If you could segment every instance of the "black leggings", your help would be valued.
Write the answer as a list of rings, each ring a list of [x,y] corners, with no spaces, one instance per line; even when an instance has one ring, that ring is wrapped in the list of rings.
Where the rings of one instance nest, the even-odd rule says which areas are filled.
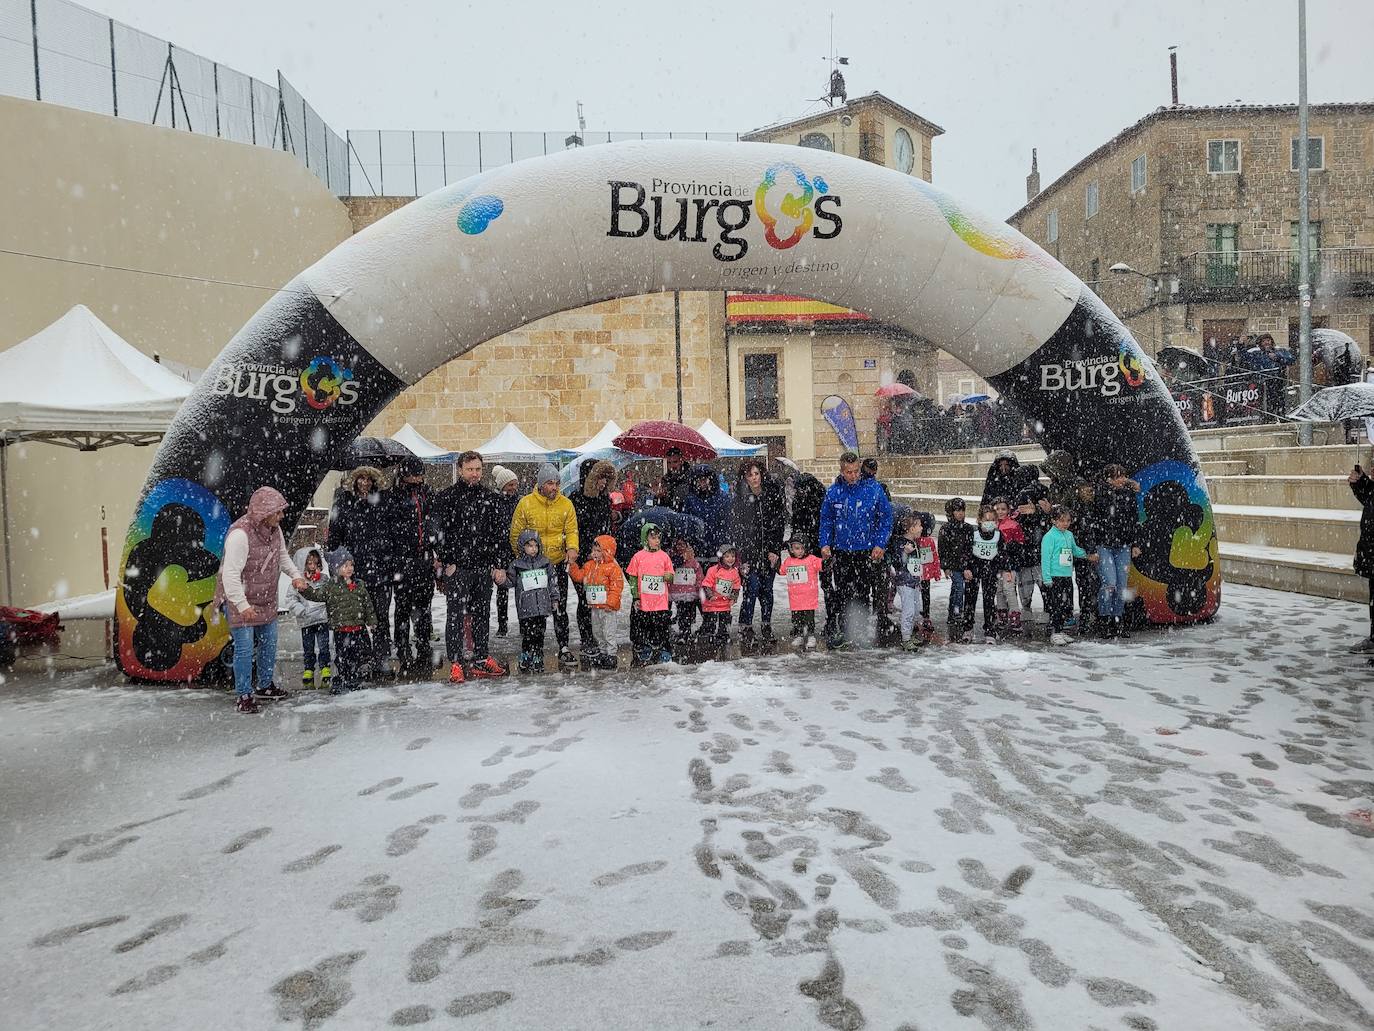
[[[1370,620],[1370,636],[1374,639],[1374,578],[1370,578],[1370,600],[1369,604]]]

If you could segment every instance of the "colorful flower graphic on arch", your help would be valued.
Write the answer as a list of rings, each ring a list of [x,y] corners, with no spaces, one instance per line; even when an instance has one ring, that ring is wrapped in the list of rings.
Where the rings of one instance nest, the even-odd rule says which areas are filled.
[[[1145,383],[1151,373],[1152,363],[1133,338],[1128,335],[1122,337],[1118,345],[1118,364],[1122,381],[1130,388],[1137,389]]]
[[[217,657],[229,639],[225,621],[207,618],[231,517],[217,497],[201,484],[182,478],[169,478],[155,485],[140,505],[128,533],[120,563],[116,607],[120,667],[130,676],[164,680],[191,679]]]
[[[1138,544],[1142,554],[1133,560],[1130,583],[1142,600],[1152,623],[1190,622],[1212,615],[1220,604],[1221,572],[1219,549],[1211,502],[1202,472],[1181,460],[1171,459],[1156,463],[1134,475],[1141,486],[1137,504],[1142,530]]]
[[[797,166],[787,162],[778,162],[767,169],[755,193],[755,210],[764,225],[766,242],[775,249],[786,249],[796,245],[811,229],[814,219],[811,205],[814,197],[828,193],[828,184],[821,178],[811,179]],[[785,190],[777,204],[776,213],[768,207],[769,194],[776,189]],[[795,224],[789,236],[778,235],[778,224],[784,218]],[[794,184],[800,193],[791,191]],[[779,183],[780,173],[783,183]]]
[[[1055,264],[1053,259],[1005,223],[998,223],[980,214],[963,209],[954,198],[922,179],[911,177],[911,181],[922,195],[934,204],[953,232],[971,248],[990,257],[1007,260],[1028,259],[1042,263]]]
[[[428,194],[423,200],[445,208],[457,208],[455,223],[458,229],[466,235],[479,235],[504,213],[504,201],[493,194],[478,193],[479,188],[490,177],[486,173],[478,177]]]
[[[351,370],[343,367],[329,355],[316,356],[301,373],[300,379],[301,391],[308,405],[315,410],[325,410],[332,406],[340,397],[344,383],[354,378]]]

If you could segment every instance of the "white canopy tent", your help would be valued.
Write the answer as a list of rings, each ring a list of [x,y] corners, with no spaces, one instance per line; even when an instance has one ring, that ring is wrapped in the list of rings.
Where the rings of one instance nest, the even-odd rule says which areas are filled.
[[[485,463],[540,463],[551,460],[555,452],[534,442],[513,423],[508,422],[499,433],[485,443],[474,448],[483,458]]]
[[[194,385],[152,360],[119,336],[84,305],[77,305],[45,329],[0,353],[0,503],[3,507],[7,599],[12,597],[7,446],[25,442],[43,442],[87,452],[122,444],[144,446],[158,442]]]
[[[613,420],[608,420],[599,431],[580,446],[570,449],[572,453],[579,455],[612,447],[614,439],[624,432],[620,426]]]
[[[733,437],[708,418],[697,430],[717,452],[719,457],[724,458],[762,456],[767,454],[767,446],[762,444],[749,444]]]
[[[403,426],[392,435],[391,439],[405,446],[417,457],[426,462],[440,462],[453,460],[455,452],[445,450],[434,444],[422,435],[407,421]]]

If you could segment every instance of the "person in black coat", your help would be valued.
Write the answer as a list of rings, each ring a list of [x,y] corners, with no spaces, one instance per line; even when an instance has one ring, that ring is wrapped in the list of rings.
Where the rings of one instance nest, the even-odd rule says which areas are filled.
[[[491,583],[503,584],[509,557],[509,520],[502,520],[503,506],[499,494],[481,484],[483,464],[480,454],[471,450],[459,456],[459,482],[435,495],[431,525],[436,561],[436,573],[446,598],[446,647],[450,668],[450,682],[462,683],[468,675],[480,678],[505,676],[507,669],[488,655]],[[473,652],[470,664],[464,668],[464,625],[466,616],[471,615]]]
[[[819,533],[821,513],[827,488],[814,475],[799,471],[792,472],[792,496],[790,526],[790,539],[801,538],[810,554],[820,557]],[[833,568],[830,560],[824,560],[819,582],[825,600],[826,614],[824,635],[829,639],[835,635],[838,613],[833,602],[834,596]]]
[[[375,467],[361,466],[351,472],[335,495],[330,510],[326,547],[330,552],[345,546],[354,558],[356,579],[365,585],[378,616],[378,625],[373,636],[373,668],[381,673],[391,673],[392,642],[390,628],[390,612],[399,572],[399,557],[396,550],[396,530],[390,495],[382,472]]]
[[[430,489],[424,482],[424,464],[417,457],[403,460],[398,469],[397,481],[387,493],[388,518],[393,522],[395,534],[394,545],[397,558],[397,578],[395,590],[394,636],[397,656],[402,672],[428,676],[433,670],[430,648],[432,629],[431,605],[434,593],[433,547],[429,523],[433,500]],[[412,651],[410,636],[412,621],[414,628],[414,647]]]
[[[1033,464],[1021,465],[1015,454],[1010,451],[1003,451],[998,454],[989,467],[981,500],[986,505],[1000,498],[1006,499],[1010,505],[1032,483],[1037,483],[1040,475],[1039,467]]]
[[[1353,562],[1354,572],[1370,581],[1370,635],[1357,644],[1352,650],[1361,653],[1374,653],[1374,481],[1357,463],[1349,474],[1348,481],[1355,497],[1363,506],[1360,524],[1360,536],[1357,544]]]
[[[772,641],[771,623],[773,607],[774,579],[782,556],[786,519],[784,492],[782,486],[768,473],[763,459],[752,457],[740,462],[736,489],[732,496],[733,543],[738,547],[743,583],[739,620],[742,646],[747,648],[753,637],[752,619],[756,600],[760,611],[760,636],[765,643]]]
[[[499,513],[498,524],[509,528],[514,517],[514,513],[521,496],[518,478],[514,472],[500,465],[495,465],[492,470],[492,479],[498,498]],[[510,585],[505,583],[493,584],[495,592],[497,623],[497,636],[504,637],[508,631],[508,615],[510,595]]]
[[[704,553],[707,531],[701,519],[678,512],[666,506],[650,506],[625,518],[615,535],[618,556],[633,555],[643,547],[640,537],[642,525],[648,521],[661,529],[662,549],[669,552],[678,539],[690,540],[704,559],[708,557]]]
[[[615,487],[618,478],[614,465],[606,460],[585,461],[579,466],[579,488],[568,495],[576,516],[579,540],[586,542],[587,554],[596,536],[612,534],[612,510],[610,494]],[[589,642],[594,638],[590,607],[587,602],[583,583],[573,580],[573,587],[577,602],[576,617],[580,641]]]

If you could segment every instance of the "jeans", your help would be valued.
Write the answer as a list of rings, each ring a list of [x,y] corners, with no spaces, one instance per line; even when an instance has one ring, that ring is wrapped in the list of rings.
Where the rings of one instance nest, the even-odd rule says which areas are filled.
[[[1124,614],[1124,598],[1131,558],[1129,546],[1113,547],[1099,546],[1097,553],[1099,557],[1098,572],[1100,579],[1098,598],[1098,614],[1104,618],[1122,618]]]
[[[488,658],[491,590],[491,574],[485,569],[470,569],[456,568],[453,574],[442,578],[443,591],[446,599],[445,640],[448,662],[461,663],[464,657],[465,617],[471,616],[474,664]]]
[[[303,661],[303,669],[312,671],[317,668],[330,666],[331,656],[329,638],[329,628],[326,622],[314,625],[301,627],[301,637],[304,656]]]
[[[692,636],[700,606],[698,601],[694,599],[686,601],[678,601],[674,603],[676,630],[679,640],[688,640]]]
[[[739,623],[742,627],[752,625],[755,600],[759,604],[761,626],[767,628],[771,623],[774,601],[773,593],[775,573],[774,569],[769,565],[766,556],[758,563],[752,564],[748,575],[744,578],[742,598],[739,613]]]
[[[240,697],[250,696],[253,692],[253,671],[256,658],[257,686],[262,689],[271,686],[274,678],[278,635],[276,619],[259,626],[230,626],[230,635],[234,646],[233,667],[236,694]]]
[[[950,576],[950,590],[948,606],[948,619],[950,623],[954,624],[962,620],[965,602],[966,588],[972,586],[972,582],[966,582],[961,571],[956,570]]]

